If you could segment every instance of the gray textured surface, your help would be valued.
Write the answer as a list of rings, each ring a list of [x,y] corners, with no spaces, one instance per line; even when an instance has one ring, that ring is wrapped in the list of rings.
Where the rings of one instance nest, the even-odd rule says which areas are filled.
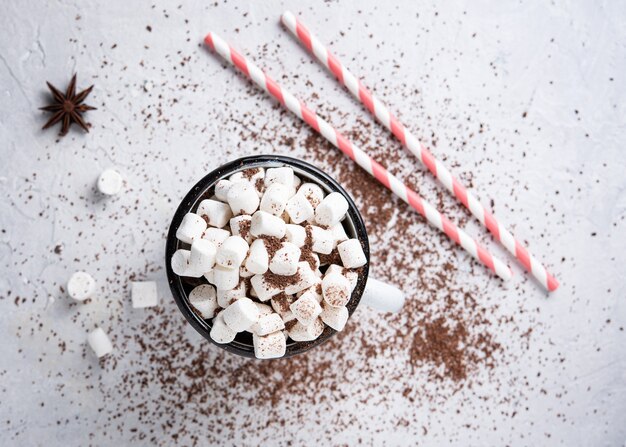
[[[0,24],[0,141],[0,338],[0,435],[4,445],[78,445],[149,444],[150,437],[172,445],[172,426],[186,428],[177,439],[183,445],[199,440],[245,443],[334,439],[335,443],[498,445],[623,445],[626,438],[626,268],[626,156],[624,150],[626,131],[626,9],[623,2],[473,2],[444,6],[418,2],[328,2],[313,8],[301,2],[229,2],[225,4],[154,2],[47,2],[4,0]],[[262,419],[265,410],[257,410],[257,426],[245,422],[246,402],[232,401],[224,412],[192,421],[195,411],[124,411],[124,401],[159,395],[157,383],[128,396],[122,378],[150,362],[132,340],[147,312],[132,310],[126,285],[131,275],[157,280],[163,311],[175,314],[162,269],[163,238],[178,199],[203,173],[236,156],[269,151],[305,156],[303,148],[292,149],[270,136],[263,143],[240,139],[242,127],[250,134],[272,128],[296,138],[299,131],[262,96],[249,96],[250,86],[198,46],[204,33],[213,29],[266,67],[289,88],[322,109],[332,105],[357,116],[365,113],[308,57],[278,24],[280,13],[288,7],[302,18],[424,138],[437,131],[436,155],[445,156],[454,171],[470,176],[480,197],[495,199],[497,216],[516,225],[516,232],[553,270],[563,286],[548,298],[516,267],[513,282],[505,287],[456,251],[452,256],[460,284],[475,281],[487,300],[502,302],[502,312],[529,319],[535,329],[523,354],[495,368],[499,387],[483,383],[429,403],[407,401],[386,377],[404,361],[392,353],[372,360],[373,372],[337,383],[348,395],[329,406],[300,401],[297,418],[292,407],[275,406],[286,427]],[[79,87],[96,84],[88,102],[99,108],[88,116],[94,127],[88,135],[75,130],[58,142],[54,131],[40,132],[45,117],[36,109],[46,101],[45,80],[63,88],[73,70],[78,72]],[[83,306],[74,305],[59,289],[74,270],[89,270],[98,282],[97,298]],[[101,367],[84,345],[86,333],[96,325],[105,326],[117,347],[114,366]],[[127,181],[122,195],[107,201],[95,194],[94,183],[101,170],[113,166],[121,171]],[[391,337],[375,318],[363,318],[358,334],[368,334],[372,343]],[[180,321],[169,336],[200,344],[202,339]],[[470,133],[468,124],[488,123],[484,133],[462,150],[457,150]],[[517,350],[519,334],[501,334],[500,342],[511,351]],[[405,156],[399,174],[409,173],[418,164]],[[415,375],[415,385],[429,388],[417,371],[402,373]],[[473,235],[483,233],[471,219],[466,226]],[[325,110],[332,123],[340,124],[337,112]],[[385,245],[383,240],[373,240],[373,252]],[[221,420],[229,420],[222,432],[215,431]],[[234,375],[244,362],[232,360]],[[420,223],[419,230],[430,235],[433,230]],[[212,398],[191,405],[211,406]],[[426,182],[427,196],[437,188]],[[307,81],[320,93],[315,98]]]

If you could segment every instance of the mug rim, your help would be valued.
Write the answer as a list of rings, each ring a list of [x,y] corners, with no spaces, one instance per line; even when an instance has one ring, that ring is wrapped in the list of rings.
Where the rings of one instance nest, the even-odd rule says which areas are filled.
[[[172,219],[166,240],[165,261],[169,286],[173,297],[179,309],[189,324],[201,335],[215,345],[231,353],[255,359],[253,344],[244,343],[237,339],[227,344],[216,343],[210,336],[212,321],[203,319],[191,306],[183,283],[183,277],[177,275],[172,271],[170,260],[175,251],[183,245],[176,237],[176,232],[185,214],[192,212],[200,201],[209,197],[209,193],[218,181],[244,169],[259,167],[267,168],[288,166],[304,173],[328,192],[340,192],[348,202],[348,215],[354,229],[354,236],[360,241],[367,261],[363,267],[349,301],[346,305],[350,318],[360,302],[368,278],[370,257],[368,237],[363,219],[352,198],[339,183],[322,170],[304,161],[291,157],[280,155],[253,155],[239,158],[221,165],[200,179],[187,193],[179,205]],[[305,352],[326,342],[338,332],[326,325],[324,331],[316,340],[308,342],[292,342],[287,344],[285,355],[280,358],[285,358]]]

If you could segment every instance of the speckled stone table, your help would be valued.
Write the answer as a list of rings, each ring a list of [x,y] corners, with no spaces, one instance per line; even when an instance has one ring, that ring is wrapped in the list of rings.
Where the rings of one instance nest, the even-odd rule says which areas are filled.
[[[626,154],[626,8],[623,2],[373,2],[164,2],[85,2],[4,0],[0,36],[0,201],[0,436],[3,445],[426,445],[623,445],[626,438]],[[353,195],[366,221],[372,248],[371,274],[405,289],[408,304],[399,315],[381,315],[359,308],[345,331],[324,346],[291,361],[259,362],[233,357],[207,343],[184,322],[169,293],[164,271],[164,240],[172,214],[185,192],[207,172],[235,157],[261,153],[281,153],[301,158],[333,174]],[[278,24],[285,8],[297,13],[430,146],[559,277],[561,288],[548,297],[433,180]],[[383,163],[514,266],[515,278],[505,285],[376,184],[200,45],[202,38],[210,29],[219,32]],[[48,101],[45,80],[63,88],[76,71],[79,89],[95,84],[88,102],[99,109],[87,114],[90,133],[74,128],[62,139],[53,130],[41,131],[47,116],[37,109]],[[88,270],[97,280],[96,296],[84,303],[73,302],[64,292],[65,282],[75,270]],[[157,281],[160,305],[151,309],[132,309],[129,282],[138,278]],[[99,362],[86,345],[86,334],[99,325],[113,338],[114,354]],[[101,197],[94,187],[99,173],[112,166],[126,178],[121,195]]]

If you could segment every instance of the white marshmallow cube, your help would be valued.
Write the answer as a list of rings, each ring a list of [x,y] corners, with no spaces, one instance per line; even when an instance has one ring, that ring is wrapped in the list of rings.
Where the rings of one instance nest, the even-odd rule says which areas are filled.
[[[222,290],[230,290],[234,288],[238,285],[239,281],[239,268],[226,268],[219,265],[216,265],[212,271],[213,275],[212,274],[213,283],[217,289]]]
[[[132,308],[144,308],[156,306],[158,303],[158,299],[156,283],[153,281],[145,281],[141,282],[132,282],[131,288]]]
[[[249,271],[246,267],[246,261],[244,261],[244,263],[240,266],[239,270],[239,274],[241,278],[248,278],[254,276],[254,273]]]
[[[331,227],[340,222],[344,217],[349,207],[348,202],[342,194],[337,192],[333,192],[324,198],[320,204],[315,208],[315,221],[320,225],[327,227]]]
[[[252,215],[251,226],[250,231],[252,235],[256,237],[263,236],[271,236],[279,238],[284,237],[286,230],[286,223],[281,218],[263,211],[258,211]]]
[[[239,182],[232,185],[228,192],[227,199],[233,214],[236,215],[243,214],[252,215],[258,208],[260,200],[254,186],[247,182]]]
[[[285,210],[285,208],[289,199],[289,191],[287,187],[279,183],[274,183],[266,189],[260,202],[260,210],[276,216],[281,216]]]
[[[336,224],[330,228],[330,230],[333,236],[333,242],[334,240],[333,248],[334,248],[340,243],[345,241],[349,239],[347,235],[344,226],[340,223]]]
[[[259,311],[259,317],[258,321],[249,328],[248,331],[252,333],[257,333],[259,328],[259,322],[265,317],[274,313],[273,309],[269,305],[261,303],[255,302],[255,304],[257,307]]]
[[[298,189],[298,194],[302,194],[306,198],[307,198],[313,207],[313,208],[317,208],[321,202],[324,198],[325,194],[322,188],[318,185],[314,183],[303,183]]]
[[[278,275],[289,276],[296,274],[301,252],[300,248],[293,244],[285,241],[277,251],[276,251],[269,264],[269,268],[271,272]]]
[[[240,298],[246,297],[246,287],[244,281],[240,281],[238,285],[235,288],[228,290],[217,289],[217,301],[218,305],[222,308],[226,308],[236,300]]]
[[[219,248],[226,239],[231,235],[229,231],[220,228],[208,227],[204,232],[201,239],[206,239],[214,244],[216,248]]]
[[[232,211],[228,204],[212,199],[206,199],[201,201],[196,212],[199,215],[205,218],[210,226],[218,228],[223,228],[232,216]]]
[[[334,243],[332,232],[317,226],[310,226],[311,230],[312,244],[312,251],[323,254],[330,254],[333,249]]]
[[[297,341],[312,341],[316,339],[323,333],[324,329],[324,324],[320,318],[316,318],[313,323],[308,326],[303,325],[302,323],[298,322],[292,326],[288,331],[289,336],[292,340]]]
[[[251,284],[257,296],[260,301],[265,302],[281,292],[282,290],[268,283],[264,277],[264,275],[258,274],[253,276],[251,280]]]
[[[263,336],[253,334],[253,344],[256,358],[261,359],[270,359],[284,357],[286,350],[286,340],[281,332],[276,332]]]
[[[201,315],[205,319],[210,319],[215,316],[215,312],[218,308],[218,304],[216,296],[216,291],[214,286],[207,284],[203,284],[194,288],[189,295],[189,302]]]
[[[269,256],[264,242],[262,239],[258,239],[253,241],[250,247],[248,257],[245,263],[246,269],[252,273],[257,274],[261,274],[265,273],[268,269],[269,263]]]
[[[233,183],[230,180],[224,179],[218,181],[215,185],[214,193],[217,199],[223,202],[227,202],[227,195],[229,190]]]
[[[293,303],[291,304],[290,309],[293,314],[299,322],[305,326],[308,326],[313,323],[316,318],[322,313],[322,308],[316,299],[310,294],[305,293]]]
[[[367,263],[367,260],[362,247],[358,239],[350,239],[339,244],[338,243],[337,249],[342,261],[344,268],[356,268],[361,267]]]
[[[88,272],[78,271],[71,275],[67,283],[67,292],[70,297],[78,301],[83,301],[91,296],[95,290],[95,280]]]
[[[90,333],[88,335],[87,339],[88,343],[98,358],[100,358],[111,353],[113,349],[112,343],[107,335],[102,328],[98,327]]]
[[[185,243],[191,244],[196,239],[201,238],[207,227],[207,223],[199,214],[189,213],[184,216],[182,221],[176,232],[176,238]]]
[[[284,323],[281,317],[276,313],[272,313],[270,314],[259,318],[259,319],[255,333],[261,336],[267,335],[275,332],[283,330],[285,328]]]
[[[278,168],[271,168],[267,169],[264,180],[266,188],[275,183],[278,183],[283,185],[290,189],[294,187],[294,173],[292,168],[288,167],[282,167]]]
[[[299,247],[305,246],[306,236],[306,231],[304,227],[300,225],[288,224],[287,223],[286,228],[285,236],[287,241]]]
[[[322,281],[322,291],[325,302],[334,307],[338,307],[345,306],[350,299],[351,291],[351,286],[349,281],[346,277],[339,273],[332,273],[326,275]]]
[[[285,209],[289,216],[291,221],[295,224],[299,224],[309,220],[314,217],[315,211],[309,200],[302,194],[296,194],[288,200]]]
[[[216,260],[216,264],[225,268],[233,269],[237,269],[237,276],[238,274],[238,270],[240,266],[245,259],[249,248],[248,244],[244,239],[239,236],[232,236],[227,239],[217,251]]]
[[[210,334],[211,339],[220,344],[226,344],[231,342],[236,338],[237,332],[231,329],[225,322],[222,315],[224,311],[222,311],[213,319]]]
[[[195,271],[205,273],[211,270],[215,263],[217,249],[213,243],[205,239],[195,239],[191,246],[189,261],[189,268]]]
[[[350,288],[351,286],[350,292],[352,293],[357,284],[359,276],[357,272],[349,270],[341,266],[336,264],[331,264],[327,269],[325,275],[329,275],[335,273],[340,274],[347,278],[350,283]]]
[[[197,278],[202,276],[204,272],[200,272],[196,271],[190,267],[190,259],[191,251],[183,249],[178,249],[173,255],[171,259],[171,267],[173,272],[178,276],[195,277]]]
[[[259,320],[259,310],[253,301],[245,297],[237,300],[227,307],[221,314],[223,317],[225,323],[233,330],[237,332],[241,332],[248,329]]]
[[[203,274],[205,275],[203,275],[205,278],[209,283],[214,285],[214,274],[213,270],[210,271]]]
[[[99,191],[103,194],[108,195],[114,195],[119,193],[122,187],[123,183],[122,176],[118,172],[113,169],[105,169],[100,175],[97,182],[97,187]]]
[[[327,325],[338,332],[343,330],[348,319],[349,315],[348,309],[344,306],[340,307],[336,307],[330,306],[324,303],[322,312],[320,316],[321,320]]]
[[[299,280],[294,284],[287,286],[284,291],[288,295],[295,294],[321,282],[320,278],[318,278],[314,271],[310,267],[308,263],[303,261],[298,263],[298,268]]]
[[[271,306],[276,313],[283,315],[288,312],[290,312],[290,305],[297,299],[292,295],[288,295],[284,293],[273,296],[270,302]]]
[[[241,236],[249,245],[252,241],[252,236],[250,235],[251,215],[240,215],[230,219],[230,226],[231,232],[233,236]]]

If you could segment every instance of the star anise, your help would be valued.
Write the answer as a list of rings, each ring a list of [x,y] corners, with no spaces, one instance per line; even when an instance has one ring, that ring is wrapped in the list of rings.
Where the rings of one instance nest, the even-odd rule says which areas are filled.
[[[51,92],[53,101],[50,105],[40,108],[40,110],[55,113],[41,129],[46,129],[59,122],[63,122],[59,136],[63,136],[67,134],[71,124],[76,123],[87,132],[89,132],[88,126],[82,118],[82,113],[91,110],[96,110],[96,108],[82,103],[91,91],[93,87],[93,85],[76,95],[76,74],[74,74],[68,86],[65,95],[47,81],[47,85]]]

